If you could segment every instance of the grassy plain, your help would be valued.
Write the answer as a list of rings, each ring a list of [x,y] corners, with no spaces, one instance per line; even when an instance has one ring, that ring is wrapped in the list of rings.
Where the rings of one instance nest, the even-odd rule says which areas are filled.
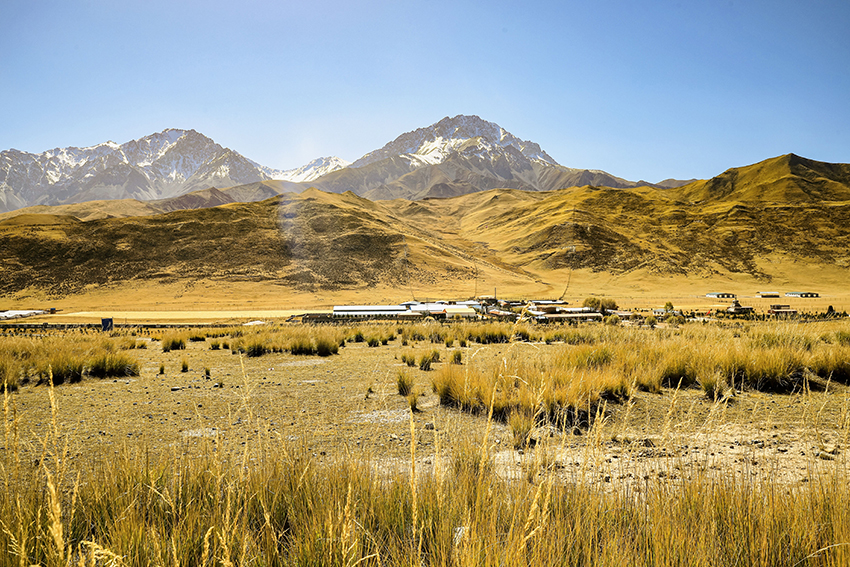
[[[679,328],[546,328],[502,325],[366,325],[348,329],[281,326],[180,331],[120,332],[110,339],[88,331],[53,335],[36,332],[0,337],[3,353],[59,341],[88,358],[104,340],[138,363],[138,375],[92,378],[50,387],[33,364],[29,382],[4,395],[3,496],[0,502],[2,564],[205,565],[219,564],[444,565],[843,565],[850,557],[850,520],[846,452],[850,427],[850,392],[846,373],[850,332],[847,322],[797,323],[687,324]],[[770,353],[791,353],[782,389],[747,380],[746,365],[724,377],[722,358],[731,351],[761,369],[772,365]],[[440,384],[454,376],[457,393],[479,386],[478,408],[440,397]],[[304,343],[346,340],[335,356],[294,354]],[[427,371],[404,364],[436,350],[440,357]],[[399,391],[399,371],[411,378],[416,410]],[[575,397],[552,395],[555,383],[564,384]],[[703,384],[709,377],[721,381],[710,389]]]

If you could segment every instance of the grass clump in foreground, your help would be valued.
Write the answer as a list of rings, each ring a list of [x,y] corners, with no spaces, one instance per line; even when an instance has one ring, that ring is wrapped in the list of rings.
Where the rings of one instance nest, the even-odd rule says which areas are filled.
[[[127,355],[121,352],[105,352],[93,357],[90,361],[89,372],[91,376],[100,378],[111,377],[139,376],[140,367],[139,362]]]

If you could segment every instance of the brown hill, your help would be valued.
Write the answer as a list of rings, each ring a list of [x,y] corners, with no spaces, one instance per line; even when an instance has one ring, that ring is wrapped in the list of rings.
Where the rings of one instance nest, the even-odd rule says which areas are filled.
[[[286,193],[261,201],[137,216],[83,220],[79,215],[26,213],[0,221],[0,263],[5,267],[0,289],[5,295],[40,289],[54,295],[76,294],[94,286],[129,281],[147,285],[176,282],[214,281],[218,282],[259,281],[279,285],[283,291],[357,290],[378,286],[437,294],[446,289],[473,291],[497,287],[557,291],[572,271],[640,281],[648,277],[745,278],[753,282],[783,281],[808,282],[822,273],[845,279],[850,265],[850,203],[846,164],[823,164],[791,155],[726,172],[714,179],[671,189],[648,187],[621,189],[587,186],[547,192],[496,189],[445,199],[370,201],[351,192],[339,194],[310,189],[300,194]],[[208,203],[228,194],[213,189],[205,194]]]
[[[791,204],[850,200],[850,164],[833,164],[806,159],[793,154],[787,154],[744,167],[731,169],[711,179],[693,182],[678,189],[679,194],[691,201],[704,202],[714,200],[735,200],[743,202],[769,202]]]

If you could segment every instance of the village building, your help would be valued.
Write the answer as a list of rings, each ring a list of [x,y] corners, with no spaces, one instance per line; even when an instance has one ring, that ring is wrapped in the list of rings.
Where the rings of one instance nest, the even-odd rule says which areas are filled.
[[[768,313],[769,314],[779,317],[787,317],[797,315],[797,310],[790,307],[790,305],[775,304],[770,306]]]
[[[818,298],[819,294],[815,292],[786,292],[785,295],[786,297],[805,298]]]
[[[726,310],[728,314],[735,315],[748,315],[754,313],[754,308],[750,306],[742,306],[736,298],[730,307]]]
[[[723,299],[736,299],[736,294],[725,292],[712,292],[706,294],[706,298]]]

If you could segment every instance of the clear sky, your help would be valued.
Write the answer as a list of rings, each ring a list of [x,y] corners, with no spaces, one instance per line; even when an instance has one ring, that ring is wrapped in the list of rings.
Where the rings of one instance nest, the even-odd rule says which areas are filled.
[[[559,163],[572,167],[601,169],[628,179],[707,178],[728,169],[790,152],[821,161],[850,163],[850,3],[845,0],[774,1],[715,0],[649,1],[628,0],[564,1],[257,1],[0,0],[0,148],[40,152],[56,147],[92,145],[109,140],[121,143],[172,127],[194,129],[264,165],[289,170],[320,156],[336,155],[351,161],[406,132],[457,114],[478,114],[523,139],[535,141]]]

